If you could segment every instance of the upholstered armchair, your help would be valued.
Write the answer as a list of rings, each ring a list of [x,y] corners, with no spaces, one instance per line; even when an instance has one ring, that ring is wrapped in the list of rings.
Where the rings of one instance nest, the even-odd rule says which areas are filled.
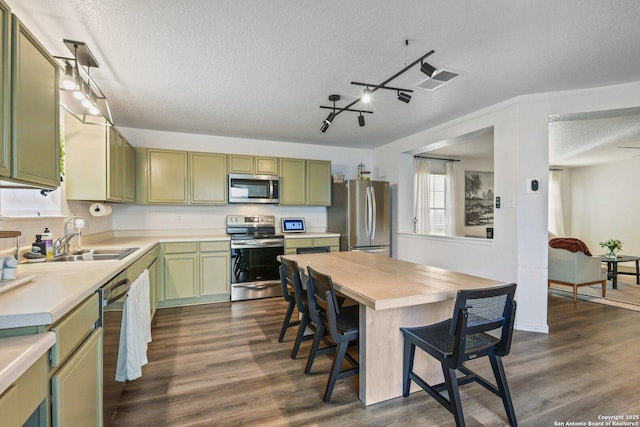
[[[602,288],[602,296],[606,297],[606,274],[602,271],[600,257],[592,256],[587,247],[583,242],[577,239],[563,238],[552,239],[549,243],[548,278],[548,285],[552,283],[570,286],[573,288],[573,301],[577,303],[577,293],[578,287],[596,284],[601,284]]]

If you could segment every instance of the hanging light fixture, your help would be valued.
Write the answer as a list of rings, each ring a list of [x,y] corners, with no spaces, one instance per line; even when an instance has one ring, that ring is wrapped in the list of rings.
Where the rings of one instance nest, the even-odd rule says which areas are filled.
[[[408,104],[412,98],[411,94],[414,90],[387,86],[387,84],[418,64],[420,64],[420,70],[431,78],[439,71],[424,60],[436,52],[431,50],[402,69],[398,72],[377,85],[368,83],[354,82],[352,80],[351,84],[365,86],[362,96],[359,97],[344,107],[340,108],[336,107],[335,101],[340,100],[340,95],[330,95],[328,100],[333,101],[333,107],[321,106],[319,107],[332,109],[334,116],[328,123],[324,122],[321,131],[326,132],[334,117],[344,111],[348,111],[359,112],[358,122],[361,127],[365,125],[365,121],[362,113],[374,113],[370,111],[354,109],[350,108],[360,101],[366,104],[370,102],[372,93],[379,89],[383,89],[396,91],[398,100]],[[408,45],[408,40],[405,40],[405,45]],[[338,97],[333,100],[332,97]]]
[[[372,111],[336,107],[336,102],[340,100],[342,96],[335,94],[331,94],[328,99],[333,103],[333,106],[319,106],[323,109],[328,109],[332,110],[328,116],[322,123],[321,129],[320,129],[322,133],[325,133],[334,120],[337,115],[345,111],[354,112],[360,113],[358,119],[360,126],[364,126],[364,116],[361,115],[364,113],[374,114]]]
[[[60,104],[83,123],[96,124],[109,126],[113,124],[110,109],[106,97],[91,76],[91,69],[99,67],[98,62],[84,42],[66,40],[63,41],[72,54],[73,58],[61,57],[56,57],[64,68],[64,73],[60,87]]]

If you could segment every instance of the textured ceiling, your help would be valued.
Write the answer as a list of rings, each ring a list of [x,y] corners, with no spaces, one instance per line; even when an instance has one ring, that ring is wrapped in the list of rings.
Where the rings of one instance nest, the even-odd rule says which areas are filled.
[[[640,29],[640,9],[636,0],[437,1],[243,0],[8,0],[14,11],[54,55],[69,55],[61,39],[66,38],[87,42],[101,66],[91,73],[108,97],[116,126],[339,146],[372,148],[517,95],[609,85],[640,80]],[[341,113],[324,135],[319,129],[328,112],[319,108],[332,93],[343,95],[339,107],[357,98],[362,88],[350,84],[351,80],[378,84],[433,48],[429,63],[461,72],[461,76],[434,92],[417,88],[409,105],[398,101],[392,91],[377,91],[364,127],[359,127],[354,113]],[[412,86],[426,77],[415,67],[392,83]]]

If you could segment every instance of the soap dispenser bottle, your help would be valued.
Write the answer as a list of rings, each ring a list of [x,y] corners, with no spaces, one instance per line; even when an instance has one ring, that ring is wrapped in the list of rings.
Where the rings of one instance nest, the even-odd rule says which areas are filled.
[[[54,252],[52,234],[47,227],[41,236],[41,238],[45,247],[45,252],[47,261],[52,260],[53,260],[54,256]]]

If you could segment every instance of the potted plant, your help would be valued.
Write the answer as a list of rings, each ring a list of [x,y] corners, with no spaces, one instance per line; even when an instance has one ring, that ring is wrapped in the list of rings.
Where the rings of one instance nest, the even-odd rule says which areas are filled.
[[[620,240],[614,239],[609,239],[609,240],[602,242],[599,243],[601,247],[606,248],[606,252],[605,256],[608,258],[616,258],[617,256],[617,252],[621,250],[622,248],[622,244]]]

